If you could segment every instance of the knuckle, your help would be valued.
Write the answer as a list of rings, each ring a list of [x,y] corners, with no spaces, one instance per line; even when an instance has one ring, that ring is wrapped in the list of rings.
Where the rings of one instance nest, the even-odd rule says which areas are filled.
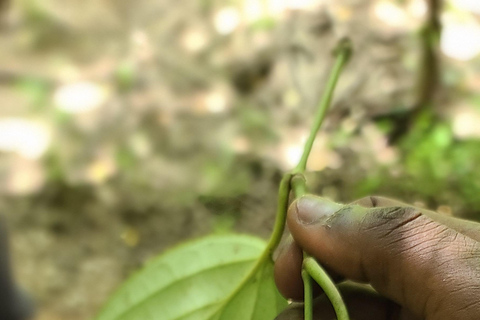
[[[388,235],[416,220],[423,215],[422,213],[414,208],[408,207],[387,207],[383,208],[377,208],[370,211],[364,218],[361,224],[361,231],[373,232]]]
[[[362,230],[368,238],[370,236],[370,242],[382,247],[387,248],[395,255],[402,255],[417,254],[420,252],[439,252],[449,245],[456,235],[455,231],[430,219],[417,209],[412,207],[389,207],[372,210],[371,214],[365,216],[362,226]]]
[[[403,283],[419,283],[428,279],[428,287],[421,294],[404,291],[401,301],[411,301],[416,298],[415,302],[420,304],[425,315],[443,315],[434,319],[447,319],[444,314],[453,315],[462,315],[461,319],[477,319],[480,311],[480,266],[478,262],[480,258],[480,246],[479,242],[440,223],[423,214],[419,209],[412,207],[399,207],[379,207],[370,209],[361,221],[360,230],[368,246],[364,246],[370,258],[363,262],[365,278],[370,279],[376,279],[376,285],[386,287],[394,284],[391,275],[395,274],[395,280],[401,275]],[[381,268],[377,275],[368,274],[368,270]],[[450,310],[455,310],[455,314]]]

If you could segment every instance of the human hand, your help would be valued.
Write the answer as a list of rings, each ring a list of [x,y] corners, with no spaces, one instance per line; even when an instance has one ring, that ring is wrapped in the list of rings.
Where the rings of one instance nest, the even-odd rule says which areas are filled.
[[[346,207],[318,197],[307,195],[294,202],[288,210],[287,223],[293,238],[280,252],[275,262],[275,280],[280,291],[285,297],[297,300],[303,299],[303,284],[301,276],[302,249],[314,257],[336,280],[345,279],[370,284],[370,287],[347,284],[339,286],[352,319],[362,320],[413,319],[451,320],[456,319],[468,320],[480,319],[480,224],[444,215],[431,211],[414,207],[389,199],[378,197],[366,197]],[[315,301],[314,316],[316,320],[335,319],[333,309],[324,295]],[[303,305],[293,304],[278,316],[277,320],[290,320],[303,319]]]

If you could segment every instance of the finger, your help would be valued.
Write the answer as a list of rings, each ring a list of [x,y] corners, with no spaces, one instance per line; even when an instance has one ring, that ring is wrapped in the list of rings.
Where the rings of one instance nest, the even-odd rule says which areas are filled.
[[[288,299],[298,300],[302,300],[304,295],[303,282],[301,274],[303,254],[301,249],[293,240],[290,236],[286,241],[275,262],[274,271],[274,276],[278,290],[282,295]]]
[[[287,298],[296,301],[302,300],[304,295],[303,282],[301,275],[301,269],[303,257],[302,250],[298,245],[294,243],[291,235],[282,246],[283,247],[276,260],[274,273],[277,286],[282,295]],[[476,240],[480,240],[480,224],[473,222],[455,218],[450,216],[439,214],[435,212],[418,208],[426,215]],[[383,207],[402,206],[407,207],[408,205],[402,202],[384,197],[373,196],[363,198],[351,203],[371,208],[376,207]],[[328,272],[335,281],[340,281],[344,278],[332,272]],[[318,286],[314,285],[315,296],[322,292]]]
[[[419,316],[435,319],[476,319],[480,311],[480,269],[478,265],[480,250],[478,242],[432,219],[415,208],[398,206],[394,207],[366,208],[356,205],[344,206],[313,196],[304,196],[290,206],[287,218],[288,225],[294,239],[304,250],[318,259],[321,264],[347,278],[371,283],[378,292],[413,311]]]
[[[302,249],[293,241],[293,239],[290,235],[281,246],[281,250],[275,260],[274,276],[277,287],[282,295],[288,299],[291,299],[297,301],[303,300],[304,294],[303,280],[301,276],[301,273],[303,257]],[[366,207],[385,206],[390,206],[399,205],[400,202],[380,197],[366,197],[352,203]],[[328,274],[333,277],[339,280],[342,278],[337,275]]]
[[[295,301],[300,301],[304,299],[304,286],[301,274],[303,259],[303,251],[293,239],[290,235],[283,245],[275,261],[274,270],[274,278],[279,292],[286,298]],[[313,296],[315,297],[319,296],[323,292],[319,285],[314,281],[312,285]],[[343,280],[343,277],[327,269],[327,272],[334,282],[338,282]]]
[[[421,208],[416,208],[420,211],[425,215],[436,221],[465,235],[477,241],[480,241],[480,224],[476,222],[465,220],[455,217],[450,216],[443,214],[438,213],[433,211]],[[350,204],[356,204],[365,207],[369,208],[382,207],[393,207],[397,206],[402,207],[413,207],[409,205],[400,201],[394,200],[388,198],[375,196],[370,196],[358,200]]]
[[[350,318],[358,320],[389,320],[394,319],[415,320],[420,318],[414,316],[408,311],[391,301],[381,296],[373,290],[365,286],[354,285],[350,283],[339,285],[339,289],[349,312]],[[331,303],[325,295],[323,295],[314,301],[313,311],[315,320],[326,320],[335,319],[336,316]],[[304,305],[300,303],[296,303],[291,305],[279,315],[277,316],[276,320],[304,320]]]
[[[290,235],[285,242],[275,262],[274,271],[274,276],[277,287],[282,295],[286,298],[295,301],[301,301],[304,297],[304,285],[301,275],[303,256],[303,250],[294,242],[292,237]],[[317,283],[312,284],[313,297],[319,296],[323,292]],[[335,281],[339,281],[342,279],[339,276],[333,273],[329,272],[330,277]]]
[[[303,280],[301,276],[301,272],[303,257],[302,249],[294,242],[292,237],[290,235],[282,246],[281,250],[278,254],[275,264],[274,275],[277,286],[281,294],[288,299],[291,299],[297,301],[303,300],[304,293],[303,284]],[[375,196],[371,196],[360,199],[351,203],[354,204],[369,208],[377,207],[408,206],[405,203],[387,198]],[[329,271],[329,275],[337,281],[341,281],[343,278],[336,274]],[[322,293],[318,286],[314,286],[316,293]]]

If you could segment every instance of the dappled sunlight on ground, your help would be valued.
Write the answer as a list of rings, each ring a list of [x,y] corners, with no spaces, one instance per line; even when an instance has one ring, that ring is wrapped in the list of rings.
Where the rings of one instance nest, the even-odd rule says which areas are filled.
[[[39,320],[89,320],[114,288],[129,274],[159,252],[180,241],[214,231],[250,232],[266,237],[271,229],[278,181],[282,174],[297,164],[332,63],[331,52],[340,37],[350,35],[355,53],[338,85],[332,108],[314,145],[307,169],[322,172],[311,175],[312,190],[338,201],[351,201],[354,197],[376,191],[426,203],[447,212],[466,213],[462,197],[480,190],[475,182],[467,183],[478,157],[480,89],[480,0],[447,0],[441,19],[443,29],[439,49],[442,88],[426,115],[405,126],[407,132],[400,142],[391,144],[389,135],[398,121],[416,106],[418,79],[425,65],[420,62],[422,43],[419,36],[429,12],[425,1],[355,0],[242,0],[226,2],[181,0],[97,1],[36,0],[11,2],[10,10],[0,13],[0,196],[0,208],[11,222],[16,272],[21,283],[34,295],[39,305]],[[438,193],[438,188],[453,179],[464,187]],[[425,186],[411,176],[425,173]]]

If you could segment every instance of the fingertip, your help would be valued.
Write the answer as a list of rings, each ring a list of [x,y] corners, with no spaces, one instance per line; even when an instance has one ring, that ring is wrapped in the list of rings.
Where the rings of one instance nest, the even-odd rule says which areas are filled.
[[[274,273],[274,277],[278,290],[286,299],[299,300],[303,299],[303,282],[301,276],[303,254],[301,248],[295,243],[291,237],[290,237],[284,245],[283,249],[280,252],[275,262]]]
[[[342,208],[342,205],[321,197],[310,195],[306,195],[293,202],[288,211],[288,216],[292,219],[297,223],[303,225],[307,225],[316,224],[321,222],[329,217]]]
[[[279,248],[278,252],[275,259],[274,272],[274,279],[280,293],[286,298],[295,301],[302,301],[304,298],[304,286],[301,274],[304,254],[299,245],[298,245],[290,235]],[[327,271],[335,282],[343,281],[343,277],[342,277],[326,267]],[[317,283],[313,283],[313,296],[315,297],[323,292]]]
[[[320,217],[310,224],[304,224],[300,222],[296,215],[297,213],[292,210],[287,217],[287,221],[289,229],[293,237],[300,247],[315,258],[328,269],[335,271],[338,275],[361,281],[365,279],[360,266],[361,259],[360,248],[364,243],[359,232],[359,228],[364,217],[371,210],[357,205],[341,205],[319,198],[320,200],[314,199],[318,204],[312,205],[310,198],[305,206],[298,205],[299,210],[304,210],[314,208]],[[328,209],[322,209],[329,206],[331,209],[332,205],[336,210]]]

